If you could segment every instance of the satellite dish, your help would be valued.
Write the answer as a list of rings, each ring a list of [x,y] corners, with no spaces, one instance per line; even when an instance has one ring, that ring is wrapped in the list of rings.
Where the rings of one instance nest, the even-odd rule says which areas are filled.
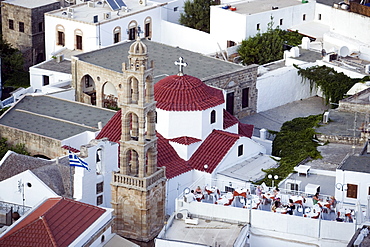
[[[344,57],[348,56],[349,54],[349,48],[347,46],[343,46],[339,49],[338,54],[339,56]]]
[[[325,49],[321,49],[323,50],[321,52],[323,57],[327,55],[327,53]]]

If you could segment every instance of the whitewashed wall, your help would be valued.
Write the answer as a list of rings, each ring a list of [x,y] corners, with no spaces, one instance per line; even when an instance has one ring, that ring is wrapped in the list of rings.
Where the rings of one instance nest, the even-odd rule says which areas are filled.
[[[94,132],[86,131],[84,132],[71,137],[64,140],[62,140],[61,144],[62,146],[65,145],[72,147],[78,150],[80,150],[81,146],[86,144],[88,143],[97,136],[97,132]]]
[[[181,144],[174,142],[172,142],[170,141],[171,146],[175,149],[180,158],[181,158],[187,161],[188,160],[189,160],[192,155],[197,149],[201,144],[200,140],[199,142],[198,142],[187,145]]]
[[[70,82],[72,79],[72,75],[67,73],[62,73],[60,72],[47,70],[38,68],[34,66],[30,68],[30,82],[31,88],[32,86],[34,90],[42,90],[43,86],[43,76],[49,76],[49,85],[51,86],[60,83],[60,82],[69,80]],[[39,66],[45,62],[41,63],[36,66]]]
[[[167,180],[166,185],[166,214],[171,215],[175,210],[175,200],[178,196],[182,194],[185,188],[196,189],[191,187],[193,181],[192,179],[193,171],[189,171],[178,176]]]
[[[45,198],[58,197],[58,195],[53,191],[33,173],[29,170],[25,171],[7,179],[0,182],[0,201],[22,205],[23,203],[23,199],[22,192],[19,191],[18,184],[20,180],[24,186],[24,206],[32,207],[44,200]],[[32,186],[30,187],[28,186],[28,182]]]
[[[308,98],[317,94],[316,91],[310,92],[309,83],[302,83],[302,79],[297,73],[297,69],[291,66],[289,67],[283,67],[266,73],[257,77],[257,84],[256,84],[258,92],[257,107],[257,112],[261,112],[298,100]],[[300,66],[303,68],[315,65],[313,64],[307,64],[304,66]]]
[[[184,136],[197,138],[202,140],[211,133],[213,129],[223,129],[223,104],[222,104],[215,107],[207,109],[203,111],[168,111],[157,109],[157,115],[159,120],[156,126],[158,132],[162,134],[165,138],[169,139]],[[214,124],[210,124],[210,114],[212,110],[216,110],[216,121]]]
[[[237,142],[233,145],[227,154],[223,159],[221,162],[213,172],[214,173],[224,170],[234,165],[242,162],[261,153],[266,153],[266,149],[261,145],[246,137],[240,137]],[[238,149],[239,145],[243,145],[243,154],[240,156],[238,156]]]
[[[197,30],[166,21],[162,19],[161,26],[161,38],[160,42],[171,46],[178,47],[192,51],[204,54],[211,54],[217,52],[219,52],[219,48],[216,41],[214,39],[210,34]]]
[[[74,198],[79,201],[94,205],[97,205],[97,196],[102,194],[96,194],[96,184],[103,181],[104,183],[103,194],[103,204],[97,206],[107,207],[111,207],[111,189],[110,185],[112,177],[112,172],[116,172],[119,170],[118,165],[118,154],[119,144],[103,140],[92,140],[89,145],[86,145],[88,157],[81,158],[89,164],[90,171],[80,167],[75,167],[74,184]],[[102,168],[98,176],[97,171],[99,169],[96,158],[97,149],[102,149],[101,166]],[[81,151],[85,148],[81,147]]]
[[[50,14],[45,14],[45,30],[46,50],[46,57],[50,58],[53,53],[62,49],[64,47],[56,45],[56,27],[58,24],[63,26],[65,30],[65,47],[71,50],[75,50],[75,37],[74,30],[79,29],[82,31],[83,35],[82,47],[84,52],[95,50],[102,47],[112,45],[114,41],[114,29],[117,27],[121,27],[121,41],[128,40],[128,35],[126,31],[130,22],[134,20],[144,31],[145,24],[144,20],[148,17],[152,17],[152,41],[160,41],[162,13],[166,14],[167,10],[162,10],[160,6],[155,8],[140,12],[126,17],[116,18],[116,13],[112,12],[112,19],[108,20],[104,20],[103,15],[106,11],[103,7],[101,12],[98,17],[100,24],[88,23],[77,20],[79,19],[57,17]]]
[[[220,45],[222,49],[225,49],[227,44],[227,40],[231,40],[235,42],[240,42],[246,38],[254,36],[259,32],[266,32],[268,23],[271,21],[271,15],[274,19],[274,27],[278,26],[281,18],[283,20],[283,24],[279,27],[286,29],[294,25],[296,25],[313,20],[315,15],[315,2],[308,1],[310,2],[303,4],[252,14],[244,14],[220,8],[223,6],[211,6],[210,26],[211,24],[210,33]],[[306,14],[306,20],[303,22],[303,14]],[[257,23],[260,27],[260,31],[257,30]],[[233,5],[238,9],[238,4]],[[245,3],[240,3],[244,5],[245,7]],[[277,7],[278,3],[276,3]]]
[[[340,185],[344,185],[344,192],[340,189],[336,189],[335,192],[335,196],[339,201],[343,201],[346,203],[350,203],[355,204],[359,200],[362,205],[367,205],[368,201],[367,201],[369,189],[370,187],[370,174],[368,173],[364,173],[348,171],[345,171],[338,169],[336,171],[336,186],[341,187]],[[347,191],[347,184],[353,184],[358,185],[357,198],[357,199],[352,198],[348,198],[346,195]]]

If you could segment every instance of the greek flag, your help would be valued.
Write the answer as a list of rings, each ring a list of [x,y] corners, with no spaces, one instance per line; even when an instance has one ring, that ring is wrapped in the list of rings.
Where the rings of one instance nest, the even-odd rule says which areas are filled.
[[[70,166],[75,166],[84,168],[88,170],[90,170],[88,166],[88,163],[87,163],[80,158],[75,154],[70,151],[69,152],[69,158]]]

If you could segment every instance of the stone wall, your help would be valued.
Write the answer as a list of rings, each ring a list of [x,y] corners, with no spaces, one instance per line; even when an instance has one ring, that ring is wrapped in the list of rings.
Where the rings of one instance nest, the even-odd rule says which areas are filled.
[[[211,77],[202,80],[207,84],[219,88],[224,89],[228,93],[234,92],[234,115],[239,118],[240,118],[256,113],[257,107],[257,96],[258,92],[256,86],[257,75],[258,65],[252,65],[250,66],[244,67],[237,71],[229,72],[215,75]],[[249,107],[242,108],[242,92],[244,88],[249,88]]]
[[[44,23],[44,13],[60,8],[60,2],[53,2],[49,4],[32,9],[24,7],[13,5],[6,2],[2,2],[2,29],[3,37],[5,37],[7,41],[22,52],[25,60],[25,69],[40,62],[45,59]],[[19,32],[19,22],[24,22],[24,32]],[[9,19],[14,21],[14,30],[9,29]],[[39,27],[39,23],[41,23],[42,27],[40,31]]]
[[[126,238],[134,239],[140,241],[148,242],[156,237],[164,225],[165,213],[164,209],[165,197],[165,180],[161,179],[156,185],[145,191],[136,190],[129,186],[125,186],[121,184],[118,186],[112,183],[112,207],[114,208],[115,220],[113,231],[118,234]]]
[[[63,156],[67,154],[67,151],[61,148],[61,142],[58,140],[21,130],[12,128],[0,124],[0,137],[8,139],[8,144],[12,145],[21,144],[25,144],[26,149],[30,154],[32,156],[38,155],[42,155],[47,157],[51,159]]]

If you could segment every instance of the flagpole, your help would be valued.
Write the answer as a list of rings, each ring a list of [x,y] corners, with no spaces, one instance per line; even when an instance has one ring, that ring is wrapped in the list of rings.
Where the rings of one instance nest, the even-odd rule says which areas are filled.
[[[70,167],[70,185],[71,195],[71,199],[73,199],[73,182],[72,179],[73,181],[72,166],[70,166]]]

